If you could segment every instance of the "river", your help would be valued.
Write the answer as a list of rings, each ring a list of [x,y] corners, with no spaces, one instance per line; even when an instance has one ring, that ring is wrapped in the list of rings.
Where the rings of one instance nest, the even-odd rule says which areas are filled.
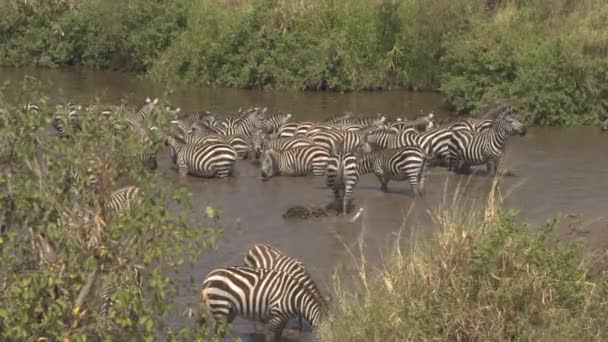
[[[173,280],[182,285],[175,314],[168,323],[174,329],[188,321],[179,314],[188,306],[197,307],[199,286],[207,272],[218,266],[240,264],[247,249],[257,242],[271,243],[305,263],[323,291],[327,291],[333,272],[339,264],[348,272],[354,270],[353,260],[345,247],[353,248],[365,225],[366,260],[373,266],[382,258],[381,251],[400,231],[406,242],[414,234],[428,234],[434,230],[430,213],[445,201],[451,201],[457,189],[461,192],[458,203],[482,201],[486,198],[491,179],[482,175],[463,176],[450,174],[444,169],[431,169],[426,178],[425,198],[413,200],[407,183],[389,183],[389,193],[382,193],[373,174],[363,177],[354,192],[356,206],[364,208],[362,218],[354,223],[341,216],[308,220],[283,219],[282,215],[290,205],[322,206],[329,202],[332,193],[324,187],[324,179],[309,177],[293,178],[277,177],[263,184],[256,166],[247,161],[238,161],[238,177],[221,180],[208,180],[190,177],[182,181],[192,190],[195,204],[204,210],[206,205],[212,205],[222,210],[222,221],[226,226],[226,242],[216,251],[205,252],[199,263]],[[503,164],[510,174],[501,181],[506,207],[517,209],[529,223],[538,224],[559,213],[577,218],[558,230],[564,238],[589,237],[593,248],[604,248],[608,243],[608,224],[606,218],[608,206],[608,136],[595,127],[571,128],[542,128],[530,127],[525,137],[513,137],[508,145]],[[292,114],[296,120],[322,119],[343,111],[369,115],[379,113],[412,117],[420,110],[433,111],[439,116],[447,115],[441,94],[392,91],[338,94],[333,93],[186,88],[176,88],[167,96],[169,102],[186,110],[234,111],[240,107],[260,105]],[[148,96],[163,96],[166,87],[124,73],[91,71],[79,69],[4,69],[0,70],[0,80],[18,84],[27,74],[53,84],[52,99],[87,103],[98,97],[103,103],[118,103],[125,98],[135,106]],[[253,323],[237,321],[234,328],[248,341],[257,341],[261,336],[252,334]],[[176,171],[172,169],[167,150],[159,158],[159,171],[168,177],[177,177]],[[299,334],[291,332],[288,341],[309,341],[310,333]]]

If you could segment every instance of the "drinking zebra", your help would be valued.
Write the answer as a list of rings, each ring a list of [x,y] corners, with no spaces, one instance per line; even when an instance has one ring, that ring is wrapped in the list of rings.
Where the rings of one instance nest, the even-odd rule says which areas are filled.
[[[497,115],[489,129],[479,132],[472,132],[464,130],[455,131],[452,140],[452,145],[457,170],[462,171],[467,171],[472,166],[486,164],[487,173],[491,174],[495,173],[499,162],[503,154],[505,145],[510,135],[518,134],[522,136],[526,134],[526,127],[513,116],[519,111],[517,107],[505,104]]]
[[[157,104],[160,102],[158,98],[151,99],[146,97],[145,103],[141,106],[134,112],[128,114],[126,118],[128,123],[132,127],[137,127],[141,126],[155,109]]]
[[[388,190],[388,181],[393,180],[398,181],[407,180],[411,186],[415,196],[421,196],[424,188],[424,179],[427,163],[431,158],[419,147],[413,146],[402,147],[402,148],[377,151],[360,155],[357,159],[358,164],[357,169],[359,176],[368,173],[374,173],[378,178],[381,184],[381,188],[384,192]]]
[[[232,175],[237,157],[237,153],[231,145],[224,143],[209,142],[204,144],[187,144],[172,137],[167,137],[168,141],[171,147],[178,169],[179,176],[184,176],[188,174],[201,177],[212,177],[223,178]]]
[[[220,122],[221,125],[220,129],[223,134],[228,135],[246,135],[250,136],[260,128],[261,122],[261,116],[265,114],[268,108],[261,109],[256,107],[241,112],[237,118],[231,117],[225,119]]]
[[[327,304],[312,291],[290,274],[273,270],[245,267],[225,267],[213,270],[206,277],[203,283],[201,292],[202,302],[208,313],[219,323],[224,322],[231,323],[236,316],[266,323],[266,341],[278,341],[288,321],[293,318],[302,317],[316,327],[327,314]]]
[[[334,203],[339,206],[341,204],[342,213],[347,214],[347,207],[352,197],[352,192],[355,185],[357,184],[359,175],[357,170],[358,166],[357,158],[352,153],[339,153],[334,155],[329,159],[327,169],[327,186],[333,190],[335,202]],[[339,209],[335,210],[339,213]]]
[[[263,153],[261,161],[261,178],[265,182],[275,175],[294,176],[304,176],[312,173],[314,176],[321,176],[325,174],[326,169],[330,154],[325,148],[314,145],[290,149],[283,151],[268,150]]]
[[[244,265],[253,268],[268,269],[287,273],[299,282],[312,293],[319,298],[323,299],[322,295],[312,278],[305,268],[302,262],[285,254],[281,251],[269,245],[257,243],[248,252],[244,260]],[[301,315],[299,318],[299,327],[301,331],[303,326]]]

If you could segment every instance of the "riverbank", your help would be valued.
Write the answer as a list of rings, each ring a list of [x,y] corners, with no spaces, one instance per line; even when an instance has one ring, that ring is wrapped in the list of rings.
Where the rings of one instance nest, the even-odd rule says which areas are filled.
[[[571,239],[564,239],[556,227],[558,220],[550,220],[540,227],[531,228],[514,213],[500,209],[495,182],[485,211],[451,204],[461,202],[456,195],[431,213],[439,231],[430,238],[416,239],[404,248],[403,242],[408,236],[399,236],[385,252],[382,264],[371,269],[365,260],[363,243],[352,254],[356,272],[334,275],[333,309],[328,319],[316,333],[319,341],[402,341],[425,340],[478,340],[485,341],[518,340],[553,341],[557,340],[604,341],[608,336],[608,327],[604,318],[608,312],[608,275],[605,271],[605,246],[594,254]]]
[[[597,124],[599,114],[607,111],[608,85],[608,8],[599,0],[568,1],[562,0],[521,2],[517,1],[496,1],[496,7],[488,8],[485,1],[444,0],[436,1],[409,0],[372,2],[363,0],[334,1],[324,0],[304,2],[183,0],[150,2],[142,0],[118,2],[72,0],[56,2],[8,0],[0,6],[5,15],[0,21],[0,64],[52,66],[85,65],[95,68],[136,71],[162,83],[248,88],[289,88],[293,89],[342,91],[402,88],[443,91],[454,110],[468,114],[496,97],[513,97],[522,105],[529,122],[540,125],[566,126]]]

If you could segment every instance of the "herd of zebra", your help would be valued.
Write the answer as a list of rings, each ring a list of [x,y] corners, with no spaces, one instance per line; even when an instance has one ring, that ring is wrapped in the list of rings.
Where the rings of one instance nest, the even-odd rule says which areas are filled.
[[[509,102],[501,102],[487,108],[482,119],[462,119],[440,125],[436,125],[433,114],[422,114],[410,121],[401,119],[388,120],[385,116],[358,117],[348,113],[335,116],[322,122],[292,121],[292,114],[269,114],[266,108],[253,108],[239,111],[236,116],[220,117],[208,112],[179,113],[179,109],[167,108],[174,116],[166,140],[171,149],[171,155],[180,175],[192,175],[202,177],[226,177],[233,174],[237,159],[253,158],[260,161],[261,180],[266,181],[275,176],[326,176],[328,187],[332,189],[337,203],[345,213],[359,177],[372,172],[378,177],[383,191],[387,190],[389,181],[409,181],[415,197],[423,193],[425,171],[428,166],[443,165],[456,172],[466,172],[472,166],[485,164],[489,173],[495,172],[509,136],[516,134],[525,135],[527,129],[517,116],[519,109]]]
[[[257,107],[241,110],[234,116],[222,116],[207,112],[182,113],[180,109],[167,106],[159,109],[159,99],[146,99],[145,104],[133,111],[126,111],[122,105],[101,109],[100,113],[107,116],[125,111],[129,128],[138,135],[142,144],[147,144],[149,130],[156,130],[170,148],[172,160],[181,176],[188,175],[221,178],[233,175],[237,159],[251,159],[259,161],[261,179],[266,181],[275,176],[325,176],[327,185],[333,191],[336,202],[345,214],[355,186],[362,175],[372,173],[378,177],[382,190],[386,190],[389,181],[408,180],[416,197],[422,194],[426,168],[442,165],[454,171],[465,172],[472,166],[486,165],[488,173],[495,172],[509,137],[516,134],[525,135],[526,127],[518,118],[519,108],[508,102],[500,102],[486,108],[482,114],[483,119],[461,119],[441,124],[436,123],[433,114],[422,114],[411,120],[389,119],[384,116],[360,117],[347,113],[319,122],[292,121],[292,114],[270,114],[266,108]],[[306,319],[314,328],[328,313],[328,303],[301,262],[268,245],[257,244],[247,252],[243,266],[217,268],[209,273],[203,282],[201,294],[204,306],[215,321],[230,323],[237,316],[266,323],[266,341],[276,341],[290,318]],[[66,138],[70,130],[80,128],[79,112],[88,108],[68,104],[59,108],[52,123],[59,137]],[[128,186],[114,191],[105,206],[113,212],[125,211],[139,194],[138,187]],[[164,129],[145,126],[146,119],[156,109],[168,115],[170,125]],[[99,312],[105,316],[109,306],[110,283],[99,286]],[[156,153],[142,153],[138,158],[151,169],[157,168]],[[36,112],[41,111],[35,104],[27,104],[24,110]],[[137,286],[141,287],[141,274],[134,269]],[[608,130],[608,115],[603,120],[602,130]]]

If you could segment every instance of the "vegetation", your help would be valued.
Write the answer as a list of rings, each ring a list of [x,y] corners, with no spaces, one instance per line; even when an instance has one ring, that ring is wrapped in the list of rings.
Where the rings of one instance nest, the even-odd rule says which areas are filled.
[[[0,302],[0,339],[6,341],[47,339],[52,340],[156,340],[160,333],[188,337],[184,340],[204,339],[207,328],[172,332],[166,326],[167,315],[172,311],[172,298],[176,288],[166,273],[197,259],[201,252],[216,245],[222,230],[214,220],[206,219],[189,204],[189,195],[183,188],[147,171],[137,157],[143,149],[155,150],[159,140],[153,136],[149,146],[142,146],[135,134],[123,129],[125,122],[123,117],[106,117],[94,110],[81,112],[81,131],[67,129],[68,138],[62,139],[44,132],[51,118],[52,109],[46,106],[44,97],[40,97],[41,110],[39,114],[6,104],[0,91],[0,149],[1,153],[0,186]],[[110,214],[105,206],[112,191],[123,185],[136,185],[140,190],[138,199],[127,214]],[[113,285],[110,294],[113,303],[107,315],[102,315],[97,306],[98,292],[103,281]],[[21,93],[38,99],[37,86],[27,82]],[[143,286],[137,286],[134,267],[143,275]],[[169,211],[168,204],[179,205],[180,213]],[[207,215],[216,216],[214,210],[208,208]]]
[[[164,82],[182,82],[199,85],[345,91],[399,87],[444,91],[454,108],[461,113],[470,113],[495,96],[516,98],[527,111],[529,121],[542,125],[572,125],[597,123],[598,115],[608,110],[608,9],[602,0],[535,0],[531,1],[511,0],[381,0],[248,1],[202,0],[114,1],[92,0],[5,0],[0,5],[3,16],[0,22],[0,65],[80,65],[145,72],[154,79]]]
[[[608,337],[608,326],[604,318],[608,312],[608,273],[604,272],[594,279],[588,277],[589,264],[576,255],[577,243],[571,243],[566,246],[557,246],[549,240],[555,219],[534,230],[517,220],[514,213],[498,209],[492,200],[485,212],[457,204],[462,202],[456,195],[453,200],[446,200],[444,206],[433,213],[440,230],[431,241],[417,241],[405,250],[398,240],[378,270],[367,270],[364,259],[357,261],[358,274],[355,278],[355,288],[345,286],[339,281],[335,282],[334,311],[317,334],[320,341],[402,341],[425,340],[460,341],[493,341],[516,340],[551,341],[557,340],[602,341]],[[492,194],[497,189],[495,182]],[[344,279],[339,274],[335,279]]]

